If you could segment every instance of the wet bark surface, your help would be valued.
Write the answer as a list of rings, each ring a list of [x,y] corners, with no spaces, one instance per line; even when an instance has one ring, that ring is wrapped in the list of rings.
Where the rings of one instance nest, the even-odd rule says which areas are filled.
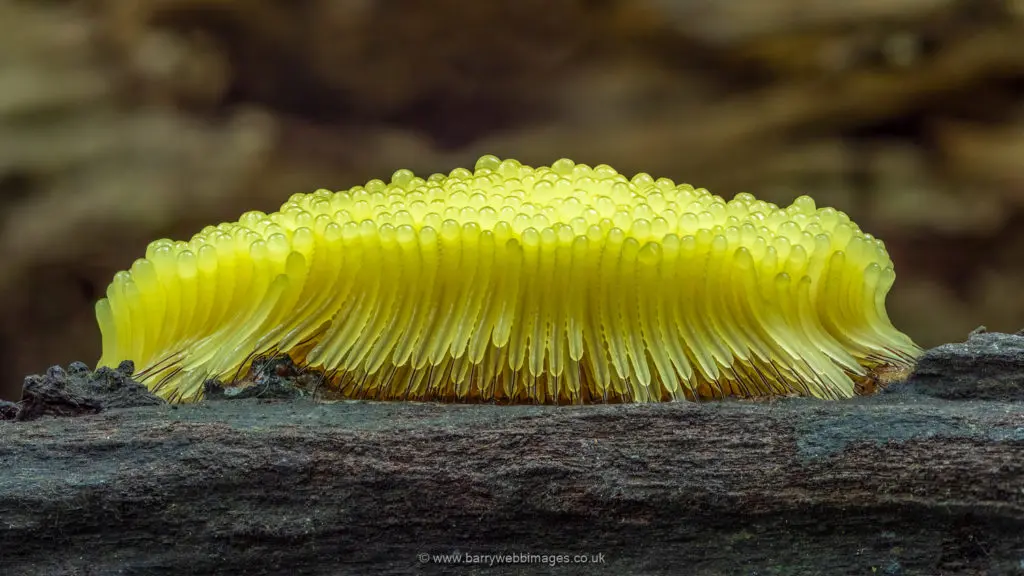
[[[952,400],[928,395],[935,387],[916,376],[875,396],[837,402],[791,399],[684,404],[585,406],[506,406],[360,402],[315,403],[307,398],[218,400],[180,407],[162,405],[107,409],[73,418],[48,416],[0,423],[0,572],[12,574],[399,574],[409,573],[516,574],[1017,574],[1024,567],[1024,406],[1010,379],[1011,394],[979,400],[964,392]],[[948,353],[958,354],[971,345],[977,354],[1003,354],[1020,337],[980,335]],[[970,377],[959,371],[957,384],[970,390]],[[463,554],[459,562],[432,555]]]

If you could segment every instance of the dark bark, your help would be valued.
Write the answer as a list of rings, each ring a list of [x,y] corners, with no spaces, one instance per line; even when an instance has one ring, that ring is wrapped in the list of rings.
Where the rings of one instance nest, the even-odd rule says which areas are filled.
[[[411,572],[473,574],[536,573],[593,574],[1014,574],[1023,569],[1024,547],[1024,404],[1007,400],[943,399],[926,396],[927,384],[911,383],[875,396],[840,402],[787,399],[765,402],[557,407],[351,402],[316,404],[308,400],[223,400],[176,408],[164,405],[113,409],[87,416],[0,423],[0,573],[13,574],[399,574]],[[456,554],[603,555],[603,563],[505,566],[420,564],[418,554]]]

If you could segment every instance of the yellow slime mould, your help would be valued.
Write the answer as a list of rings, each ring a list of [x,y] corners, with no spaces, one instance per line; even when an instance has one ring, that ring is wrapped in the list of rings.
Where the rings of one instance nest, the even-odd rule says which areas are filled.
[[[148,387],[173,402],[200,399],[206,379],[240,375],[257,354],[280,353],[327,376],[325,384],[344,396],[403,400],[520,403],[648,402],[798,394],[831,399],[851,397],[877,367],[909,367],[921,350],[889,321],[884,300],[894,280],[893,264],[881,241],[863,232],[845,214],[801,196],[785,209],[741,193],[728,202],[706,190],[641,173],[628,178],[606,165],[591,167],[565,159],[537,168],[484,155],[472,171],[462,168],[423,179],[408,170],[343,191],[293,195],[277,213],[247,212],[236,222],[207,227],[187,241],[156,240],[128,271],[118,272],[96,309],[103,340],[102,367],[132,359]]]

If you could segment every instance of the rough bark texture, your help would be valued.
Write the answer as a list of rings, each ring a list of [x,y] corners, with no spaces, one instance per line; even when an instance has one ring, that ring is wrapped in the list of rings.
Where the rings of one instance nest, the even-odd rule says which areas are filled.
[[[307,400],[221,400],[180,407],[162,405],[111,409],[86,416],[0,423],[0,572],[7,574],[398,574],[410,573],[719,574],[1016,574],[1024,570],[1024,404],[1005,399],[941,398],[950,386],[917,376],[876,396],[841,402],[787,399],[765,402],[558,407],[352,402],[317,404]],[[1019,400],[1021,359],[1006,352],[1020,337],[988,334],[929,352],[921,366],[926,372],[969,348],[990,380],[996,369],[982,357],[1001,354]],[[449,565],[419,554],[588,555],[588,564]],[[967,391],[975,385],[963,369],[955,382]],[[35,382],[72,377],[53,371]]]

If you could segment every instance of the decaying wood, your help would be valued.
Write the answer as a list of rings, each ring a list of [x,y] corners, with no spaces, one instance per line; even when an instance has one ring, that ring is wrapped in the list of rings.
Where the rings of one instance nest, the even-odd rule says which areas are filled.
[[[587,555],[591,563],[558,565],[557,573],[578,574],[1008,574],[1020,569],[1024,553],[1024,404],[1003,399],[945,399],[928,396],[931,390],[950,396],[931,374],[875,396],[840,402],[787,399],[763,402],[555,407],[353,402],[317,404],[309,400],[221,400],[180,407],[162,405],[112,409],[93,415],[0,424],[0,564],[8,574],[258,574],[547,573],[553,569],[544,563],[498,566],[420,562],[418,554]],[[971,337],[976,354],[998,354],[1011,369],[1018,354],[983,334]],[[966,348],[926,356],[932,368]],[[990,380],[995,363],[978,362]]]

